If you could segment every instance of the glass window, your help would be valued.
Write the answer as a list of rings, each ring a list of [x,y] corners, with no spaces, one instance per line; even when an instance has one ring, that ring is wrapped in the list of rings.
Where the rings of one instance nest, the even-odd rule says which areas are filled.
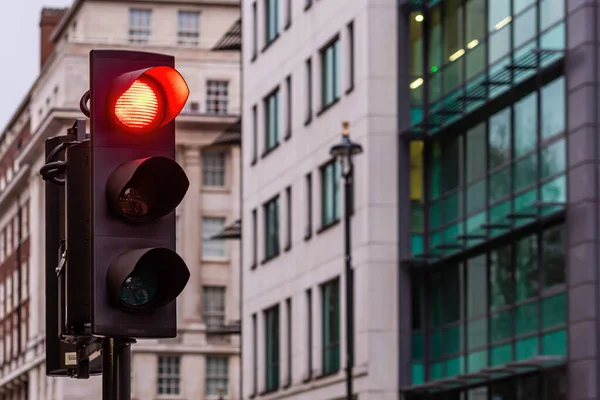
[[[463,81],[463,70],[462,66],[463,60],[462,56],[465,54],[464,44],[463,29],[464,25],[463,16],[462,0],[446,0],[442,3],[444,7],[444,21],[443,25],[444,33],[443,37],[444,59],[445,62],[451,61],[444,69],[444,91],[446,92],[454,88]]]
[[[543,271],[544,287],[550,287],[556,285],[565,283],[565,267],[564,234],[564,226],[561,225],[547,230],[542,234],[542,247]]]
[[[489,126],[489,168],[492,169],[508,162],[511,158],[511,108],[507,108],[490,117]]]
[[[442,144],[442,166],[441,170],[442,178],[442,191],[445,192],[450,191],[458,187],[461,181],[462,171],[463,149],[462,136],[456,137],[444,140]]]
[[[340,310],[339,287],[339,279],[336,279],[322,286],[322,319],[323,323],[322,330],[322,337],[323,341],[322,350],[323,373],[330,373],[337,372],[340,368]]]
[[[321,205],[322,211],[321,226],[327,226],[339,220],[341,215],[340,204],[340,168],[338,160],[334,160],[321,168],[321,179],[322,185],[321,189],[322,193],[322,201]]]
[[[229,359],[226,357],[222,357],[208,356],[206,359],[206,379],[205,388],[206,386],[205,394],[208,396],[227,396],[228,392],[228,367]]]
[[[203,186],[208,187],[221,187],[225,186],[226,159],[226,155],[224,152],[212,151],[205,151],[202,155],[202,174]]]
[[[410,27],[409,25],[410,33],[410,71],[412,76],[418,76],[423,74],[423,15],[419,12],[417,13],[411,13],[410,18]]]
[[[543,31],[545,30],[562,19],[564,19],[565,13],[565,0],[540,0],[540,30]]]
[[[537,110],[537,92],[533,92],[515,104],[515,157],[519,157],[532,151],[535,149],[537,142],[537,123],[538,119]]]
[[[489,276],[490,286],[490,307],[493,309],[505,306],[511,304],[513,301],[512,274],[512,254],[510,246],[504,246],[491,252],[490,277]]]
[[[486,170],[486,125],[484,122],[471,129],[467,133],[467,182],[470,182],[481,177],[485,174]]]
[[[265,101],[265,122],[266,128],[265,133],[265,151],[269,151],[275,148],[279,142],[279,89],[278,89],[270,95],[269,95]]]
[[[278,196],[264,205],[265,216],[265,259],[269,259],[278,255],[280,251],[279,218],[280,218],[279,211],[279,196]]]
[[[223,230],[225,225],[225,218],[204,217],[202,220],[202,258],[220,257],[218,258],[225,257],[225,242],[221,239],[215,239],[211,238]]]
[[[203,321],[206,325],[208,329],[217,329],[222,327],[225,323],[225,292],[226,288],[222,286],[204,286],[202,289],[202,297]]]
[[[266,38],[265,42],[267,44],[277,38],[279,34],[279,0],[265,0],[265,8],[266,16],[265,21],[266,25],[265,30]]]
[[[158,386],[157,391],[159,395],[180,395],[180,356],[158,356],[158,372],[157,376],[158,382]]]
[[[528,7],[537,2],[535,1],[537,0],[513,0],[513,14],[516,15],[527,8]]]
[[[129,42],[132,43],[143,44],[148,43],[151,32],[151,20],[152,12],[151,10],[131,9],[129,12]]]
[[[514,48],[517,48],[526,43],[530,40],[534,38],[537,32],[537,6],[529,9],[525,12],[515,18],[514,25]]]
[[[451,323],[459,320],[461,316],[460,273],[460,264],[455,264],[450,266],[449,266],[444,270],[441,296],[443,303],[442,322],[445,324]]]
[[[488,0],[488,29],[490,33],[489,42],[489,63],[492,64],[499,60],[503,57],[508,54],[511,44],[511,34],[510,24],[512,20],[510,8],[510,0]]]
[[[469,319],[486,313],[487,307],[487,272],[486,270],[487,258],[485,254],[468,260],[467,265],[467,315]]]
[[[228,105],[228,81],[212,80],[208,80],[206,84],[206,113],[211,114],[224,115],[228,113],[227,107]]]
[[[322,65],[322,108],[327,107],[339,99],[341,95],[341,84],[340,61],[340,40],[337,39],[322,51],[321,55]]]
[[[197,12],[179,11],[178,16],[178,44],[193,45],[197,45],[199,41],[199,20],[200,14]]]
[[[279,389],[280,371],[280,363],[279,359],[280,343],[279,310],[279,306],[277,305],[265,311],[265,337],[266,341],[265,348],[265,354],[266,360],[265,364],[266,372],[265,376],[266,380],[265,391],[273,391]]]
[[[537,266],[538,262],[537,257],[537,236],[533,235],[524,238],[518,241],[516,247],[516,272],[515,270],[516,298],[517,302],[528,299],[537,295],[538,287],[538,273]]]
[[[565,102],[565,85],[564,76],[543,87],[541,91],[541,120],[542,140],[549,138],[564,131],[565,127],[565,115],[566,111]]]

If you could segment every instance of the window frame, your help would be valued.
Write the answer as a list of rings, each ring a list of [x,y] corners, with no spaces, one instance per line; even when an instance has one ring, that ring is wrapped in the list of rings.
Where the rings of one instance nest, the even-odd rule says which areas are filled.
[[[279,193],[275,196],[263,204],[264,220],[264,259],[263,264],[270,260],[277,257],[281,253],[280,232],[280,207],[279,203],[280,199]],[[269,231],[271,226],[274,230],[273,232]],[[270,218],[274,218],[273,222]]]
[[[157,358],[157,391],[157,397],[164,397],[179,396],[181,393],[181,356],[175,355],[159,354]],[[175,368],[178,371],[174,373],[168,373],[164,372],[165,367],[163,367],[163,372],[161,372],[161,364],[164,363],[168,365],[173,362],[174,368],[172,365],[171,369]],[[163,384],[168,388],[175,388],[173,393],[168,393],[169,389],[165,391],[161,385],[161,379],[164,379]]]
[[[202,319],[208,330],[221,328],[226,324],[227,298],[227,287],[223,285],[204,285],[202,288]],[[213,323],[212,320],[217,321]]]
[[[178,20],[177,41],[178,45],[193,46],[199,46],[200,30],[200,17],[201,13],[197,11],[179,10],[178,13]],[[195,20],[195,23],[191,25],[197,25],[193,28],[184,27],[183,24],[185,18],[183,17],[188,17],[191,21]]]
[[[210,385],[213,381],[216,383],[221,383],[225,382],[224,387],[221,387],[223,396],[228,396],[229,392],[229,369],[229,357],[227,356],[208,355],[206,358],[206,362],[205,387],[205,396],[218,396],[219,394],[218,388],[215,392],[210,390]],[[224,362],[220,367],[225,366],[224,371],[224,375],[217,374],[214,376],[210,375],[211,370],[210,366],[211,362]],[[215,372],[213,367],[213,372]]]
[[[128,34],[128,42],[138,44],[148,44],[152,35],[152,20],[153,10],[146,8],[130,8],[129,11]],[[138,14],[138,19],[143,21],[141,25],[134,25],[133,23],[135,18],[134,14]],[[146,16],[148,24],[147,26],[143,25],[146,23]]]
[[[264,0],[265,10],[265,22],[264,26],[265,30],[265,45],[263,51],[267,49],[280,35],[279,18],[279,0]],[[275,9],[272,12],[272,6]]]
[[[228,156],[226,151],[222,150],[204,150],[202,153],[202,185],[203,189],[224,189],[228,187],[227,176],[227,166]]]
[[[340,370],[341,366],[341,303],[340,280],[338,276],[321,285],[321,289],[322,333],[322,371],[323,375],[328,375],[336,373]]]
[[[334,158],[320,167],[321,187],[321,231],[340,222],[342,212],[341,207],[341,167],[338,159]],[[331,215],[328,215],[327,203],[331,202]]]
[[[212,261],[215,260],[224,260],[228,258],[226,242],[222,239],[212,239],[209,237],[209,233],[211,237],[224,229],[226,225],[226,218],[218,216],[211,216],[207,215],[202,217],[202,260]],[[214,232],[216,233],[207,232],[205,228],[208,224],[207,225],[207,221],[211,221],[213,222],[218,220],[222,222],[222,228]],[[216,243],[220,246],[219,249],[222,249],[222,255],[219,253],[218,255],[208,254],[207,250],[209,243],[216,247]]]
[[[341,44],[340,35],[336,34],[327,44],[323,46],[319,52],[320,56],[321,72],[321,109],[319,115],[337,103],[341,98],[341,83]],[[328,94],[330,89],[332,94]]]
[[[266,96],[263,101],[264,107],[264,119],[265,125],[264,134],[264,148],[263,157],[264,157],[277,148],[280,144],[280,88],[278,86]]]
[[[279,304],[277,304],[264,311],[265,325],[265,393],[269,393],[280,389],[280,370],[281,364],[280,360],[281,340],[280,313],[280,309]]]
[[[228,115],[229,113],[228,109],[229,103],[229,80],[225,79],[206,79],[206,87],[205,110],[208,115]]]

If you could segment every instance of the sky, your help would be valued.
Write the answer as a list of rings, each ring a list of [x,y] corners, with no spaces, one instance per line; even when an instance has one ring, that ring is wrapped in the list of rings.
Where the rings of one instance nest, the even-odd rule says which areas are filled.
[[[39,39],[40,35],[39,26],[40,15],[43,7],[65,7],[70,6],[72,0],[22,0],[12,1],[0,0],[2,4],[2,11],[0,15],[0,133],[2,131],[40,72],[39,61],[40,48]]]

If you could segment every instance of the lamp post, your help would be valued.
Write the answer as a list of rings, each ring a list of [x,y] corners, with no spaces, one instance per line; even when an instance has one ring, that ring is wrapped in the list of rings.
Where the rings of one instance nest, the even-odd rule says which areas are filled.
[[[353,156],[362,153],[363,150],[360,144],[352,142],[349,137],[349,123],[345,120],[342,124],[343,128],[342,138],[339,143],[331,147],[330,152],[331,155],[338,158],[342,165],[342,175],[344,182],[344,243],[345,265],[345,284],[346,316],[345,320],[346,330],[346,400],[353,400],[353,378],[354,350],[354,307],[353,290],[354,284],[351,255],[351,215],[354,203],[353,188],[354,171]]]

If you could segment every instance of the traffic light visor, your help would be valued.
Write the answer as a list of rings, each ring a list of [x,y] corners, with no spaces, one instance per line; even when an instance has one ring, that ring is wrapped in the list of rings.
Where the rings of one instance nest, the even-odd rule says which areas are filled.
[[[111,91],[111,100],[110,105],[117,125],[133,133],[143,134],[164,126],[173,120],[182,110],[189,96],[189,89],[184,79],[178,71],[173,68],[164,66],[158,66],[150,68],[134,71],[123,74],[116,80]]]
[[[189,186],[189,181],[183,169],[173,160],[165,157],[157,156],[127,162],[117,167],[110,175],[107,182],[107,202],[112,212],[127,222],[144,222],[167,215],[177,207],[184,197]]]
[[[117,304],[122,309],[133,312],[155,309],[166,305],[173,301],[184,289],[190,277],[190,273],[185,263],[177,253],[165,248],[148,248],[128,251],[121,254],[112,261],[107,272],[107,286],[112,302]]]

